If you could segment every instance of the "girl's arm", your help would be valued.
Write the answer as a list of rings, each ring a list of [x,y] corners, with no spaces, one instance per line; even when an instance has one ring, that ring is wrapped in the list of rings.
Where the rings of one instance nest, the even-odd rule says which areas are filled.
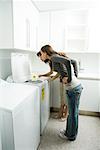
[[[78,70],[77,61],[72,59],[71,60],[71,64],[73,65],[74,71],[75,76],[78,77]]]
[[[56,73],[56,75],[51,77],[51,81],[52,81],[59,77],[59,73]]]
[[[45,74],[39,75],[39,77],[44,76],[48,77],[49,76],[53,73],[52,69],[51,71]]]
[[[52,66],[52,62],[49,62],[50,72],[47,73],[42,75],[39,75],[39,77],[43,76],[48,77],[53,73]]]

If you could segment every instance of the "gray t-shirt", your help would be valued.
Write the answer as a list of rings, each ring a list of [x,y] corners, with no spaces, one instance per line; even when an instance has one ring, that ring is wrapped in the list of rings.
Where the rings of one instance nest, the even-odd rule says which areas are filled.
[[[65,57],[55,54],[51,57],[52,65],[52,69],[57,72],[58,72],[61,77],[61,78],[66,77],[68,77],[68,82],[71,82],[72,78],[71,67],[71,60],[69,58]]]
[[[66,57],[61,56],[57,54],[55,54],[51,57],[52,65],[52,69],[57,72],[58,72],[62,79],[64,77],[68,77],[68,83],[66,85],[66,89],[68,90],[73,88],[80,84],[79,80],[76,78],[78,73],[77,72],[77,67],[75,65],[75,60],[70,59]],[[71,63],[73,65],[74,69],[74,74],[72,74],[72,68]]]

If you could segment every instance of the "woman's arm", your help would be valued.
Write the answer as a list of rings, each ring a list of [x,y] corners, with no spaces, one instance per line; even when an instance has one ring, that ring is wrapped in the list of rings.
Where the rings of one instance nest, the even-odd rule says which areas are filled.
[[[50,68],[50,72],[49,72],[45,74],[39,75],[39,77],[43,76],[48,77],[53,73],[52,66],[52,62],[50,60],[49,63],[47,60],[44,62],[48,62],[49,66]]]
[[[76,60],[71,59],[71,64],[73,65],[74,71],[75,76],[78,77],[78,66]]]
[[[51,81],[52,81],[59,77],[59,73],[56,73],[56,75],[51,77]]]
[[[39,75],[39,77],[44,76],[48,77],[49,76],[53,73],[52,69],[51,71],[45,74]]]

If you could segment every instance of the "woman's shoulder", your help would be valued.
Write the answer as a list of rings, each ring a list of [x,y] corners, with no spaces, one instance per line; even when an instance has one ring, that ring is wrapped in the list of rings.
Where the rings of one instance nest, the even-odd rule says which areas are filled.
[[[52,55],[51,59],[60,59],[71,60],[69,57],[62,56],[58,54],[53,54],[55,55]]]
[[[59,55],[58,54],[55,54],[51,56],[51,60],[56,60],[54,59],[59,58]]]

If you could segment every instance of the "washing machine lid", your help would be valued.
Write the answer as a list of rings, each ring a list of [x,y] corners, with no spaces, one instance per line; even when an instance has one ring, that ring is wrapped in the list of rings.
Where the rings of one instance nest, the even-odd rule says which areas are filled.
[[[36,90],[39,88],[35,87],[31,86],[32,85],[28,85],[13,83],[10,83],[6,84],[0,85],[0,109],[5,109],[9,111],[12,111],[15,107],[21,103],[29,96],[33,93],[34,95],[34,91],[36,94]]]

